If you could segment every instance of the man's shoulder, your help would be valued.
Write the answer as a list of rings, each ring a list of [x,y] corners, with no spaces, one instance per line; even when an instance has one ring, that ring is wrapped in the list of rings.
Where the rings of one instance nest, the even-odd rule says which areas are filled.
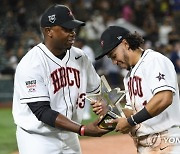
[[[72,52],[72,54],[77,55],[79,55],[84,56],[85,54],[82,49],[72,46],[71,48]]]
[[[39,62],[39,55],[38,57],[39,53],[40,48],[39,48],[36,46],[33,47],[33,48],[28,51],[20,61],[18,65],[22,66],[22,67],[26,65],[32,66],[34,64],[38,62]]]
[[[162,57],[166,57],[166,56],[159,52],[151,49],[146,49],[148,50],[145,50],[144,58],[148,59],[146,60],[159,59],[160,58],[161,60]]]
[[[82,52],[82,49],[78,48],[79,47],[72,46],[71,49],[72,50],[76,52]]]

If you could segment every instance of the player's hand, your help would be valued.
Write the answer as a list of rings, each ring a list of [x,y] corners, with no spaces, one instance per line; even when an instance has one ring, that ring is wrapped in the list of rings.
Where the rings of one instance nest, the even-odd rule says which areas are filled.
[[[126,118],[120,117],[122,118],[119,118],[112,120],[112,123],[117,123],[115,130],[117,133],[118,131],[124,134],[126,134],[130,132],[132,128],[132,127],[128,122]]]
[[[85,126],[85,136],[100,137],[105,134],[109,133],[110,131],[111,130],[107,130],[99,128],[98,125],[99,120],[96,120],[96,121]]]
[[[127,118],[131,116],[132,114],[133,116],[133,110],[132,109],[124,108],[122,109],[126,117]]]
[[[95,114],[100,115],[105,115],[107,111],[107,107],[105,102],[101,99],[102,100],[96,101],[92,101],[91,104],[93,109],[92,109]]]

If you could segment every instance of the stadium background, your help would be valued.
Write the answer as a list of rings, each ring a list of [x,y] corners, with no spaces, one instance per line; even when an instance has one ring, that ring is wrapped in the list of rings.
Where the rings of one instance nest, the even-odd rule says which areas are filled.
[[[143,35],[145,42],[143,48],[152,48],[162,53],[168,57],[175,63],[173,57],[174,52],[179,52],[179,58],[180,56],[180,15],[180,0],[105,0],[0,0],[0,108],[0,132],[3,132],[6,128],[3,122],[4,116],[10,116],[10,121],[5,121],[10,123],[9,127],[13,127],[13,123],[10,110],[12,102],[13,88],[13,76],[17,64],[24,54],[33,46],[41,41],[42,37],[39,26],[39,20],[43,11],[49,6],[54,3],[64,4],[69,6],[72,10],[76,18],[86,22],[86,26],[77,31],[78,36],[85,41],[88,46],[92,48],[95,54],[96,54],[100,51],[99,40],[101,34],[108,25],[118,25],[126,27],[132,31],[136,31]],[[102,59],[94,63],[96,69],[100,75],[105,74],[112,87],[119,87],[123,88],[122,79],[125,72],[119,68],[115,69],[107,59]],[[6,154],[1,151],[2,145],[7,146],[2,140],[0,143],[0,154]],[[178,76],[180,72],[180,66],[175,66]],[[9,108],[7,112],[9,114],[4,114],[5,107]],[[0,141],[2,136],[0,134]]]

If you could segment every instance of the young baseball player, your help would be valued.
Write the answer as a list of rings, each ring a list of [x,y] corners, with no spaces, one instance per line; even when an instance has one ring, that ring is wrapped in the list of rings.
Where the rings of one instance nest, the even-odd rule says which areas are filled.
[[[108,131],[98,128],[96,122],[84,126],[80,124],[82,119],[86,93],[96,93],[99,91],[100,83],[100,79],[94,69],[92,64],[82,50],[72,46],[75,40],[75,28],[77,28],[84,25],[85,23],[75,19],[70,9],[63,5],[53,5],[44,12],[41,19],[41,29],[45,40],[31,49],[22,59],[18,65],[15,75],[13,105],[13,115],[15,123],[17,126],[17,130],[16,134],[19,152],[21,154],[79,154],[81,153],[78,135],[95,136],[101,136],[108,132]]]
[[[130,132],[136,144],[138,153],[143,154],[159,153],[170,154],[178,154],[180,151],[180,119],[179,121],[180,113],[180,105],[179,92],[175,70],[171,61],[163,55],[150,49],[144,50],[140,47],[143,42],[143,38],[136,33],[130,33],[127,29],[116,26],[110,26],[105,30],[101,36],[101,41],[102,53],[95,59],[98,59],[106,55],[112,60],[113,64],[117,65],[122,68],[129,70],[124,80],[124,85],[127,92],[126,99],[127,102],[124,111],[127,118],[123,118],[123,117],[113,120],[117,125],[115,130],[125,134]],[[103,111],[102,102],[93,102],[94,111],[98,114]]]

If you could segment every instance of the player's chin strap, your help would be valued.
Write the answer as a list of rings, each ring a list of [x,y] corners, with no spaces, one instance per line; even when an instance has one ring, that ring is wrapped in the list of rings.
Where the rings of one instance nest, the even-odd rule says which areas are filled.
[[[148,120],[149,119],[153,117],[149,114],[149,113],[145,107],[143,109],[134,115],[131,115],[131,117],[127,118],[128,123],[132,126],[134,126],[138,124],[143,122],[144,121]]]

